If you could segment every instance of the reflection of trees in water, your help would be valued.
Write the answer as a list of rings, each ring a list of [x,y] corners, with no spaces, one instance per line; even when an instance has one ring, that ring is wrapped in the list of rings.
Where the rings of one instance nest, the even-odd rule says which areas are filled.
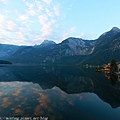
[[[27,82],[38,83],[41,87],[43,90],[50,89],[51,89],[56,86],[60,88],[63,91],[69,94],[77,94],[83,92],[93,92],[98,95],[101,99],[108,103],[114,108],[120,106],[120,88],[119,90],[120,83],[117,83],[114,87],[110,84],[110,80],[108,80],[105,77],[103,73],[100,73],[102,74],[96,72],[95,69],[91,68],[85,69],[87,68],[82,68],[66,66],[53,67],[49,66],[13,66],[8,68],[10,73],[7,73],[8,76],[9,74],[9,81],[12,80],[16,81]],[[5,73],[3,77],[2,75],[2,79],[4,82],[4,76],[6,76],[7,75]],[[111,79],[113,85],[115,77]],[[14,74],[11,76],[12,72]],[[13,78],[12,76],[14,76],[14,80]],[[110,79],[110,75],[109,78]]]
[[[115,74],[105,73],[105,77],[107,77],[110,81],[111,85],[115,85],[119,80],[119,76],[118,75],[114,73]]]
[[[116,74],[112,74],[111,76],[110,74],[110,81],[112,85],[115,85],[118,80],[118,76]]]

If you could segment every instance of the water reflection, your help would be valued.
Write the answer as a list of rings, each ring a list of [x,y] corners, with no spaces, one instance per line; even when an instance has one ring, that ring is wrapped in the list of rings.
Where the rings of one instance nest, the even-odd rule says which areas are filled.
[[[119,83],[117,82],[120,82],[120,74],[115,74],[117,73],[112,74],[108,73],[105,73],[105,77],[107,77],[110,81],[111,85],[115,85]]]
[[[1,79],[0,86],[0,116],[43,116],[48,117],[52,120],[62,120],[73,119],[77,120],[82,119],[91,119],[91,120],[95,119],[99,120],[106,119],[120,119],[120,115],[119,114],[120,110],[119,105],[120,107],[120,88],[119,90],[120,85],[119,83],[114,86],[112,86],[108,80],[104,76],[94,72],[95,70],[90,69],[86,69],[66,67],[51,67],[29,66],[13,66],[6,68],[0,68],[0,81]]]

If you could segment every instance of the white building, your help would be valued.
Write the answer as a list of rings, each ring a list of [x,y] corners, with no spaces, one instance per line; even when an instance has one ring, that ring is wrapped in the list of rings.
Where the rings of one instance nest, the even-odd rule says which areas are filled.
[[[117,62],[118,72],[120,72],[120,62]]]

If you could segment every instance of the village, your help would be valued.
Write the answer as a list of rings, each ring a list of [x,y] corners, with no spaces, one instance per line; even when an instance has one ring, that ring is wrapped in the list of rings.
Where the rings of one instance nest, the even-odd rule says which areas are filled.
[[[120,62],[116,62],[115,60],[111,60],[111,62],[102,66],[97,67],[96,70],[99,72],[101,72],[105,74],[105,78],[106,77],[109,79],[111,79],[111,76],[113,79],[113,76],[116,76],[115,79],[120,82]]]

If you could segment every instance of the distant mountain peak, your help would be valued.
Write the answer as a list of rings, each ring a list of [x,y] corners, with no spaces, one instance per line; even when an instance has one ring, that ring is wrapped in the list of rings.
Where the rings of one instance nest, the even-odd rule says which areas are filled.
[[[53,41],[49,40],[45,40],[41,43],[43,44],[47,44],[52,43],[57,44]]]
[[[41,44],[43,46],[50,45],[54,45],[57,44],[53,41],[49,40],[44,40]]]
[[[111,31],[120,32],[120,29],[117,27],[113,27],[111,30]]]
[[[62,43],[66,43],[71,42],[74,43],[72,42],[77,42],[83,39],[80,38],[70,37],[66,39],[61,42]]]
[[[65,40],[83,40],[81,38],[71,37],[70,37]]]
[[[108,39],[113,36],[118,34],[119,32],[120,34],[120,29],[116,27],[113,27],[110,31],[106,32],[105,32],[99,37],[100,39],[104,37],[108,37]]]

